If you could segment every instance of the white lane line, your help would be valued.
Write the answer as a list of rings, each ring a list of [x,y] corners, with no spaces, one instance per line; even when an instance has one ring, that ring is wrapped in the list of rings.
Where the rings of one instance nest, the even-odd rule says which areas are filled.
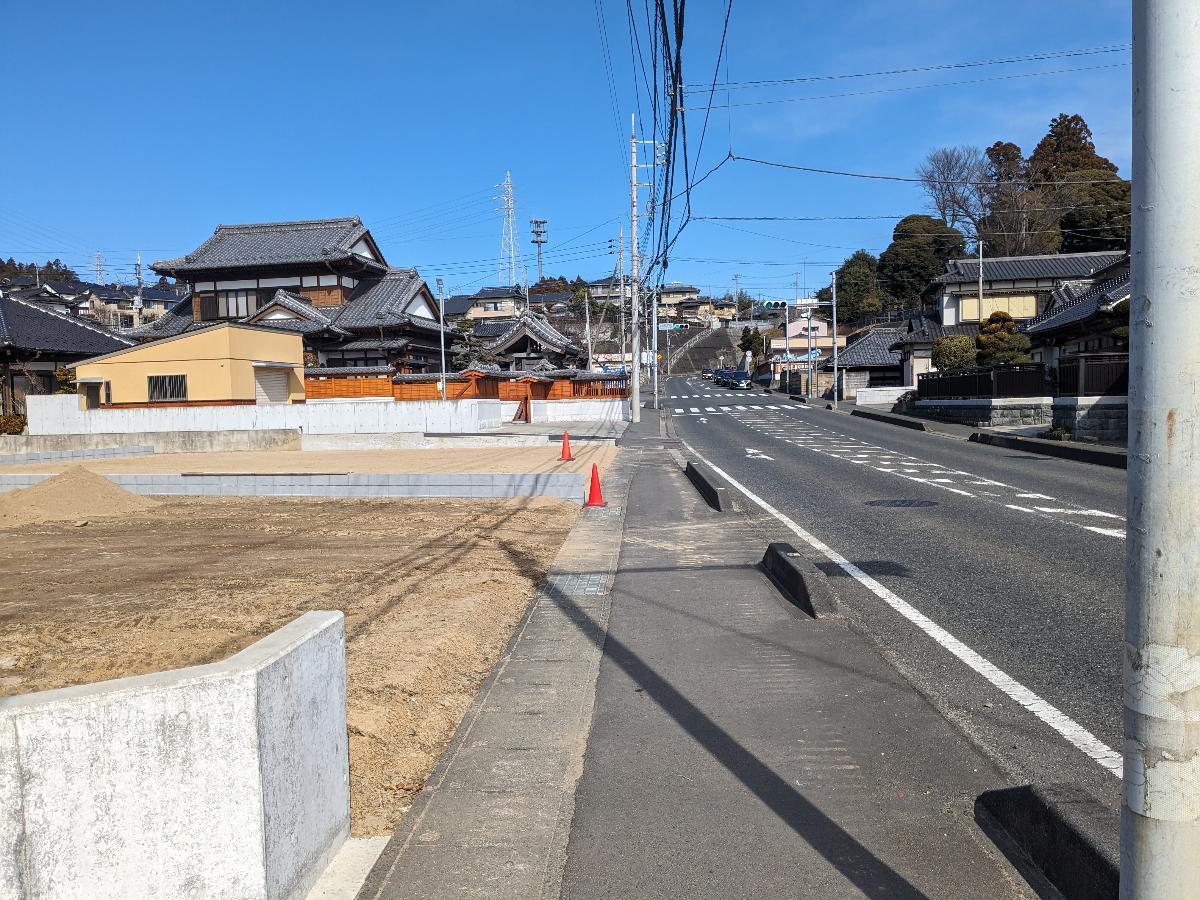
[[[700,411],[698,407],[690,407],[689,410],[692,413],[697,413]]]
[[[715,412],[715,408],[713,407],[706,407],[704,408],[706,412]]]
[[[1094,526],[1083,526],[1086,530],[1113,537],[1126,538],[1126,532],[1121,529],[1111,529]]]
[[[684,442],[686,448],[733,487],[778,520],[807,544],[819,552],[965,664],[1053,729],[1074,746],[1115,776],[1121,777],[1123,764],[1122,756],[1065,714],[1017,681],[831,548],[731,477]]]
[[[1122,519],[1125,517],[1103,511],[1091,509],[1075,509],[1044,507],[1034,507],[1041,512],[1071,515],[1084,515],[1097,516],[1114,519]]]
[[[682,408],[674,408],[674,410],[673,410],[675,414],[682,414],[686,411]]]
[[[1031,499],[1054,500],[1055,498],[1047,495],[1036,493],[1018,493],[1016,497],[1026,499]]]

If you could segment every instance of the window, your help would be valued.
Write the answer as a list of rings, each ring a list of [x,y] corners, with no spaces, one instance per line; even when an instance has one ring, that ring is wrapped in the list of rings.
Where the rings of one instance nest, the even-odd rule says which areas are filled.
[[[258,310],[259,306],[257,291],[250,289],[221,291],[217,293],[217,318],[240,318],[250,315]]]
[[[984,296],[981,315],[979,299],[976,295],[965,295],[960,298],[960,321],[982,321],[998,310],[1006,312],[1015,319],[1028,319],[1037,315],[1037,301],[1035,295],[997,296]]]
[[[150,402],[187,401],[186,375],[150,375],[148,379],[148,397]]]

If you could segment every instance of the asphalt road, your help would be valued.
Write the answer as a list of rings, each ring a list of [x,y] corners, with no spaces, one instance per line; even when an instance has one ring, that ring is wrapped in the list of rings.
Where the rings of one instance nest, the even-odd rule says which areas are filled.
[[[670,378],[663,396],[677,434],[695,451],[1000,670],[1118,753],[1122,747],[1120,650],[1123,624],[1124,471],[973,444],[792,402],[785,395],[728,391],[696,377]],[[1080,785],[1110,807],[1119,807],[1119,778],[1065,737],[962,660],[841,568],[795,539],[778,520],[747,502],[756,514],[751,525],[772,539],[790,540],[828,572],[847,614],[874,638],[896,667],[1016,780]]]

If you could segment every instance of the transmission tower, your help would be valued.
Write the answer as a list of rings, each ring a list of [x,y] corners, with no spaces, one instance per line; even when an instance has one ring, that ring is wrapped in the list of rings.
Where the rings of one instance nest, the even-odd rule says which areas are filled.
[[[532,219],[531,224],[533,232],[533,237],[531,241],[537,247],[537,254],[538,276],[540,282],[543,278],[542,245],[547,244],[546,231],[546,226],[549,220],[541,219]]]
[[[503,218],[498,275],[498,280],[504,285],[517,285],[517,252],[515,240],[515,203],[511,176],[511,172],[506,172],[500,199],[502,203]]]
[[[94,267],[96,275],[96,283],[103,283],[103,270],[104,258],[101,252],[97,250],[94,256]]]

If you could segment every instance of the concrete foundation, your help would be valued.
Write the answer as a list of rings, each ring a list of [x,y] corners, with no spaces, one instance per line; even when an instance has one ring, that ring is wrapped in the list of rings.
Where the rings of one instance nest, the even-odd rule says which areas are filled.
[[[877,388],[859,387],[856,392],[856,403],[860,405],[876,405],[892,407],[904,393],[916,390],[911,386]]]
[[[1048,397],[1018,398],[920,400],[916,401],[916,414],[937,420],[979,427],[1036,426],[1049,426],[1051,421],[1051,410],[1052,398]]]
[[[1128,398],[1124,396],[1106,397],[1059,397],[1054,399],[1052,410],[1053,427],[1067,430],[1074,440],[1106,443],[1125,444],[1128,436]]]
[[[132,447],[149,447],[156,453],[248,451],[257,450],[301,450],[300,434],[294,429],[248,431],[164,431],[148,432],[0,435],[0,454],[10,455],[54,452],[85,451]]]
[[[349,834],[349,808],[345,644],[342,613],[310,612],[223,662],[119,680],[0,699],[0,898],[65,897],[111,898],[172,897],[301,900]]]

